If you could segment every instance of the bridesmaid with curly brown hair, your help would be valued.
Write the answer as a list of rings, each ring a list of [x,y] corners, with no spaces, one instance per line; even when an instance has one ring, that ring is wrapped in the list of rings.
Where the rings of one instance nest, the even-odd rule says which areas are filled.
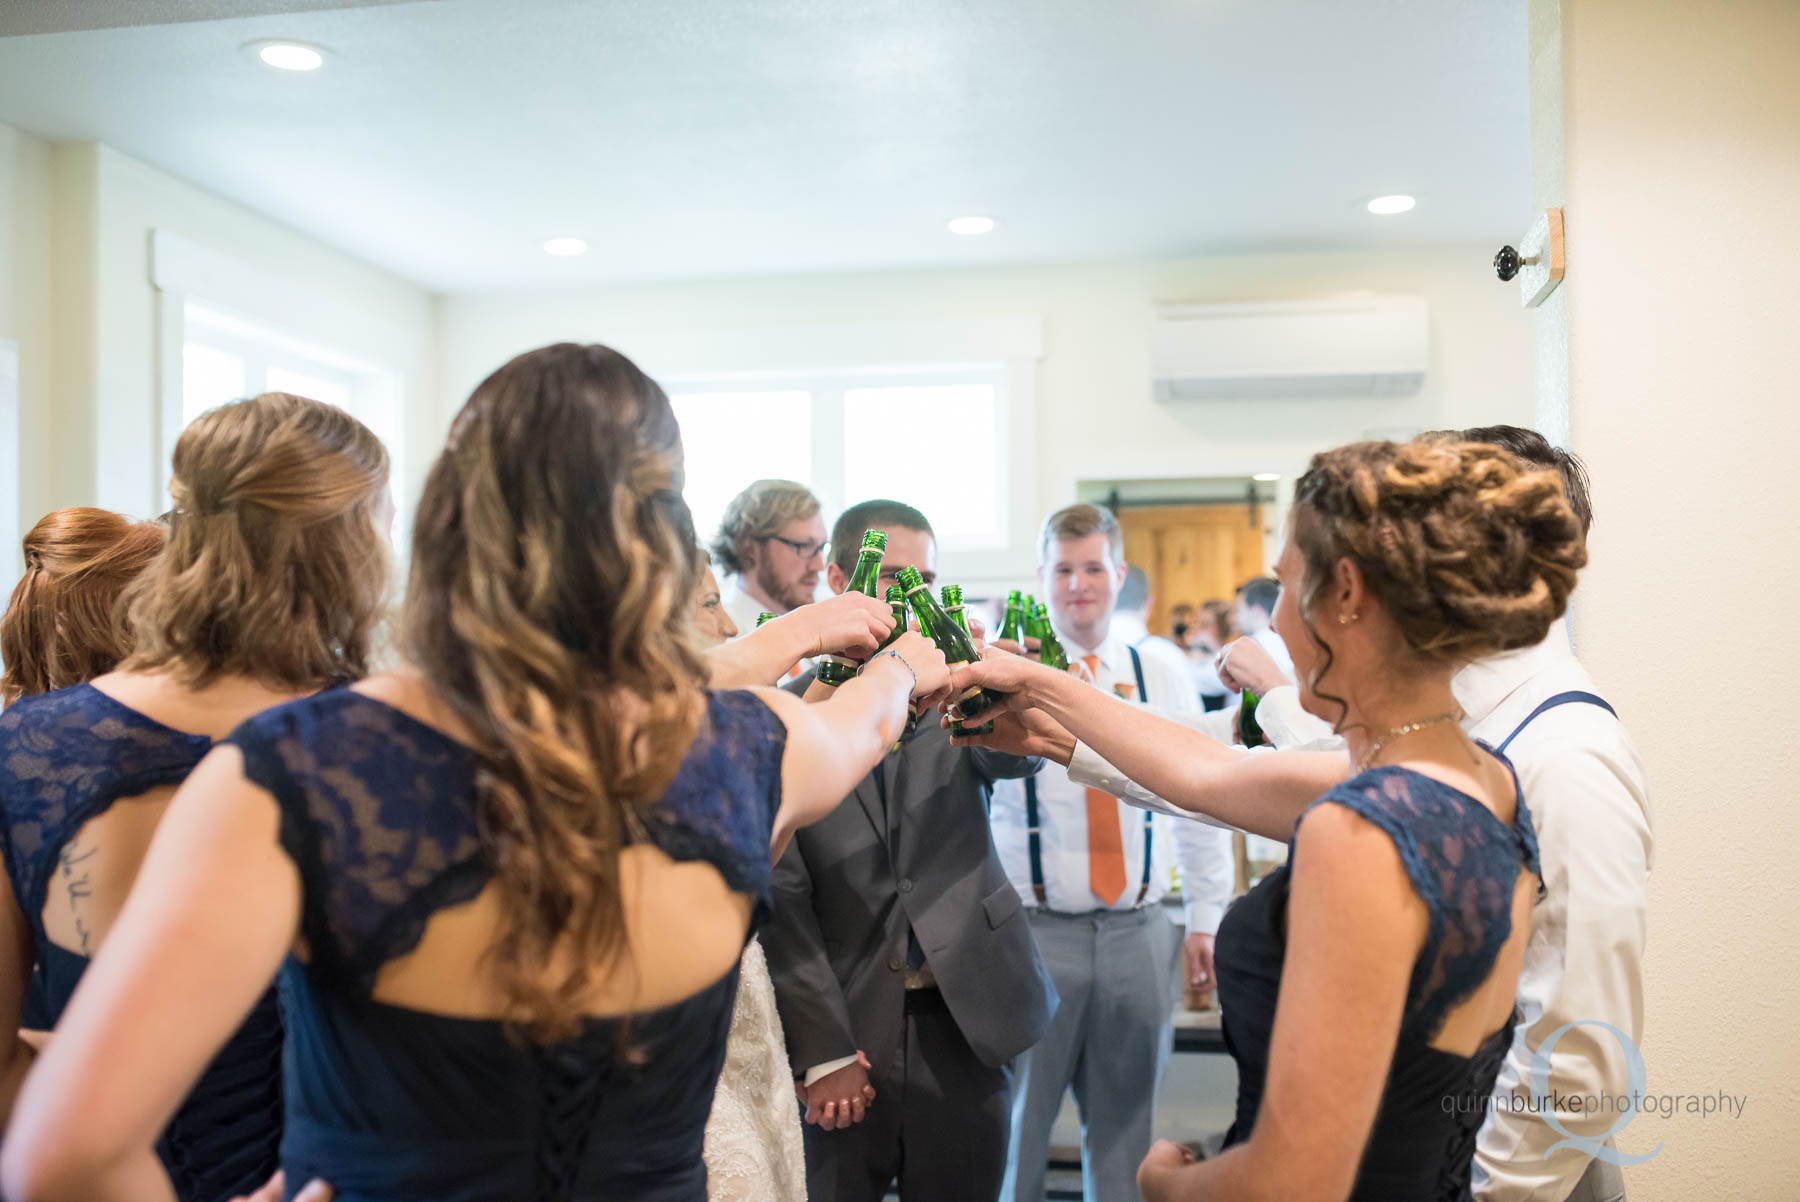
[[[135,1199],[127,1181],[187,1086],[278,975],[285,1023],[283,1168],[288,1187],[322,1176],[346,1199],[705,1202],[702,1135],[725,1050],[742,952],[769,905],[771,860],[796,828],[833,810],[901,732],[912,700],[929,701],[948,683],[943,657],[917,634],[902,635],[827,702],[811,706],[775,689],[716,690],[692,614],[699,575],[677,424],[666,394],[627,358],[605,347],[562,344],[519,355],[478,386],[455,420],[418,503],[403,639],[408,666],[267,710],[240,725],[194,773],[171,804],[132,897],[21,1098],[0,1164],[9,1198]],[[870,654],[893,626],[891,610],[864,596],[858,654]]]
[[[1304,705],[1345,738],[1351,767],[1339,753],[1258,753],[1229,748],[1015,657],[994,656],[955,676],[956,689],[979,683],[1010,693],[1014,711],[1037,707],[1143,787],[1215,820],[1291,842],[1290,860],[1232,907],[1220,927],[1216,954],[1225,1031],[1239,1070],[1237,1117],[1222,1155],[1198,1164],[1178,1145],[1157,1143],[1140,1166],[1139,1186],[1148,1202],[1276,1198],[1368,1202],[1458,1202],[1468,1198],[1477,1127],[1513,1033],[1515,988],[1540,882],[1536,841],[1527,807],[1506,759],[1462,732],[1450,676],[1469,660],[1538,643],[1563,610],[1585,556],[1582,532],[1554,472],[1533,471],[1491,444],[1359,443],[1318,455],[1297,483],[1274,623],[1294,655]]]
[[[0,793],[7,869],[0,895],[0,1031],[16,1032],[26,975],[38,974],[47,1020],[58,1025],[23,1091],[66,1049],[63,1015],[105,964],[98,957],[131,934],[119,928],[126,909],[167,905],[167,884],[143,879],[149,849],[168,816],[174,794],[215,744],[246,718],[273,705],[364,674],[370,637],[382,611],[386,578],[387,454],[372,432],[334,406],[273,392],[211,410],[186,427],[175,448],[171,489],[176,502],[164,551],[127,589],[130,654],[114,669],[66,688],[22,698],[0,713]],[[248,997],[217,1053],[180,1082],[171,1107],[145,1134],[142,1156],[110,1165],[105,1186],[84,1194],[213,1202],[264,1181],[275,1164],[281,1129],[281,1020],[272,989]],[[103,1100],[53,1132],[32,1134],[13,1101],[32,1054],[16,1037],[7,1049],[0,1112],[13,1111],[5,1151],[80,1138],[110,1123]],[[183,1023],[211,986],[211,965],[173,980],[180,995],[167,1001],[171,1018]],[[110,1046],[106,1057],[112,1074],[168,1046],[149,1042]],[[221,893],[213,903],[229,909],[236,899]],[[71,659],[64,640],[53,659]]]

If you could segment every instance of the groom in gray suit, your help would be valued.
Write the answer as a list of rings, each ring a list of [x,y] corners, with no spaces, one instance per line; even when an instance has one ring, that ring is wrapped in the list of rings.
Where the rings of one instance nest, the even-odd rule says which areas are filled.
[[[798,832],[774,870],[774,915],[762,934],[794,1075],[807,1104],[806,1153],[809,1197],[835,1202],[878,1202],[897,1177],[901,1197],[916,1202],[994,1202],[1005,1170],[1012,1088],[1010,1061],[1045,1034],[1057,999],[991,838],[986,808],[994,780],[1032,775],[1042,763],[980,749],[954,749],[934,716],[928,714],[829,817]],[[868,501],[846,510],[833,528],[828,581],[838,593],[846,587],[865,529],[882,529],[888,537],[881,584],[884,590],[903,566],[916,566],[929,584],[935,575],[935,542],[930,525],[916,509],[893,501]],[[796,688],[825,688],[806,678]]]

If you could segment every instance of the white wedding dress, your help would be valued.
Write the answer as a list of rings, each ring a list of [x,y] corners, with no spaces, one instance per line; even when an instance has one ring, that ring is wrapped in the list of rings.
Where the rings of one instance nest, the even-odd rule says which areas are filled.
[[[802,1125],[777,1010],[773,985],[759,940],[751,940],[744,953],[724,1064],[705,1131],[704,1158],[708,1172],[710,1202],[804,1202],[806,1196]]]

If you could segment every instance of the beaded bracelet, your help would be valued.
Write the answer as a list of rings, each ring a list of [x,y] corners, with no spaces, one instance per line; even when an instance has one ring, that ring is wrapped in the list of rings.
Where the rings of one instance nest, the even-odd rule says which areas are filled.
[[[883,656],[891,656],[899,662],[913,676],[913,687],[912,692],[916,692],[918,687],[918,678],[915,669],[895,649],[889,648],[878,652],[863,664],[865,668]]]

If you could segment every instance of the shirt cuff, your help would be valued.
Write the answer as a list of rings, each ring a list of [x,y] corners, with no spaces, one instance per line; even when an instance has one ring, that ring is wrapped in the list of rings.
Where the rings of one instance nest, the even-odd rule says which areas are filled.
[[[832,1073],[857,1062],[858,1057],[854,1054],[810,1067],[804,1075],[803,1084],[808,1087]]]
[[[1078,740],[1072,750],[1067,772],[1074,783],[1113,793],[1122,779],[1112,765],[1086,744]]]
[[[1196,934],[1215,935],[1224,912],[1224,907],[1214,902],[1198,900],[1188,900],[1184,906],[1186,929],[1186,934]]]
[[[1286,749],[1315,749],[1322,743],[1341,745],[1341,741],[1324,721],[1305,711],[1301,704],[1296,686],[1284,685],[1271,690],[1258,701],[1256,719],[1275,747]]]

